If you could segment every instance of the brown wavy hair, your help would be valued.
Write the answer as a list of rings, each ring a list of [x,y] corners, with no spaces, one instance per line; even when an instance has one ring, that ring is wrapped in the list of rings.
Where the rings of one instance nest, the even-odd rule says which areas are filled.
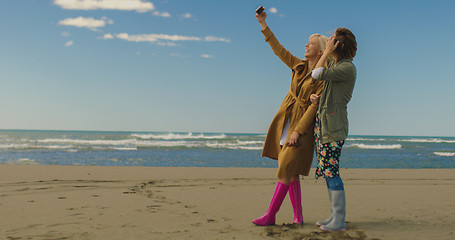
[[[347,58],[353,60],[356,54],[357,49],[357,45],[355,36],[354,35],[349,29],[345,28],[337,28],[335,34],[335,39],[339,41],[340,42],[334,52],[340,59]]]

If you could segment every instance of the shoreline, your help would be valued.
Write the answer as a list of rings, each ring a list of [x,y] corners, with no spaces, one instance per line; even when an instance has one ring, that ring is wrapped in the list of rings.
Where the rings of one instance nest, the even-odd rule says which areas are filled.
[[[203,177],[214,177],[218,174],[234,177],[239,175],[245,177],[253,170],[255,175],[260,175],[267,178],[275,179],[276,167],[257,167],[253,168],[245,167],[170,167],[142,166],[107,166],[85,165],[80,166],[72,165],[50,165],[28,164],[0,164],[0,171],[3,171],[0,175],[0,183],[11,179],[26,180],[30,181],[45,176],[51,176],[74,179],[79,178],[83,179],[104,178],[111,179],[120,177],[126,180],[142,179],[153,176],[164,178],[192,177],[196,174],[210,174]],[[344,180],[345,178],[360,177],[372,179],[410,179],[408,174],[402,174],[403,171],[410,171],[426,175],[434,174],[435,179],[448,178],[455,172],[455,168],[428,168],[414,169],[382,168],[340,168],[341,176]],[[314,175],[315,168],[311,168],[309,176],[301,176],[301,181],[315,180]],[[184,175],[174,176],[169,175],[176,172]],[[71,174],[66,175],[68,170]],[[324,180],[320,177],[319,181]],[[190,171],[181,171],[184,169]]]
[[[395,239],[455,239],[455,169],[340,169],[347,193],[347,232],[326,233],[319,230],[313,223],[328,216],[329,210],[325,181],[313,179],[314,169],[302,181],[302,199],[305,223],[301,228],[290,224],[293,214],[288,195],[277,215],[277,226],[258,227],[251,224],[252,219],[262,215],[267,209],[276,183],[275,168],[216,168],[194,167],[136,167],[102,166],[20,165],[0,165],[0,227],[0,236],[9,239],[202,239]]]

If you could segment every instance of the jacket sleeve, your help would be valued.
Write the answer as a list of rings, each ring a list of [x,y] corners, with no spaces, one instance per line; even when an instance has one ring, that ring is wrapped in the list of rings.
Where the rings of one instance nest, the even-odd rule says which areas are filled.
[[[315,126],[313,125],[315,120],[316,113],[318,109],[318,104],[316,104],[312,103],[306,110],[305,112],[299,121],[299,122],[295,128],[294,131],[296,131],[302,135],[311,131],[312,133],[312,131],[311,127]],[[320,96],[323,89],[323,84],[319,84],[319,85],[315,93],[316,94]]]
[[[318,77],[317,80],[328,81],[342,81],[354,78],[355,80],[356,75],[356,71],[355,67],[352,63],[344,62],[337,65],[335,65],[337,66],[326,69],[322,70],[322,71]]]
[[[295,65],[299,63],[300,63],[301,59],[298,58],[293,55],[286,49],[282,46],[272,32],[268,26],[266,29],[261,31],[265,37],[265,41],[268,42],[273,51],[289,68],[294,69]]]

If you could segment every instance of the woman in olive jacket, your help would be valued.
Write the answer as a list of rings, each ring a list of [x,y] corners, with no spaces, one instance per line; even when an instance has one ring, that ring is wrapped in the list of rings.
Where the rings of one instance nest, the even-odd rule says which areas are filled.
[[[347,105],[352,96],[356,78],[356,69],[352,61],[356,54],[357,48],[356,38],[352,32],[345,28],[338,28],[333,36],[327,40],[326,48],[316,67],[312,72],[312,77],[323,82],[324,86],[320,97],[315,94],[310,97],[313,104],[320,103],[316,116],[315,131],[316,153],[318,162],[315,177],[317,178],[321,176],[326,179],[331,207],[331,214],[329,218],[316,223],[322,230],[331,231],[346,230],[345,217],[345,195],[344,186],[339,174],[339,160],[341,154],[341,150],[348,133]],[[324,61],[332,56],[335,60],[335,64],[329,68],[324,68]]]
[[[256,16],[261,26],[266,42],[268,42],[273,51],[292,71],[291,84],[290,89],[271,124],[266,138],[263,150],[262,155],[270,158],[278,160],[279,167],[277,172],[278,182],[272,200],[268,209],[264,216],[253,220],[254,224],[261,226],[271,225],[275,224],[275,216],[279,209],[288,191],[289,193],[294,212],[294,216],[293,223],[303,224],[303,218],[301,200],[301,191],[299,175],[308,176],[313,158],[314,148],[314,142],[313,135],[315,115],[317,108],[317,104],[311,104],[310,98],[311,94],[321,94],[323,82],[314,80],[311,76],[311,71],[316,65],[324,50],[327,37],[319,34],[315,34],[310,37],[307,45],[306,43],[305,59],[301,59],[293,55],[281,45],[268,27],[265,21],[267,14],[264,12]]]

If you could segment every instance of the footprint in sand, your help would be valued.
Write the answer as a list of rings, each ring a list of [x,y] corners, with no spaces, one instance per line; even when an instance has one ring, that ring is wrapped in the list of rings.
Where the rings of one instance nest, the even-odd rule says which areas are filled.
[[[123,194],[136,194],[136,192],[134,191],[125,191],[127,192],[123,192]]]
[[[266,236],[276,238],[286,238],[284,239],[290,238],[298,240],[305,240],[309,239],[314,240],[330,240],[334,239],[353,240],[380,240],[373,238],[368,238],[364,232],[359,230],[342,232],[331,232],[315,231],[308,233],[302,232],[301,227],[297,227],[286,224],[288,225],[266,227]]]
[[[149,205],[145,207],[150,211],[148,212],[155,213],[159,210],[159,209],[161,206],[162,205]]]
[[[149,208],[158,208],[162,206],[160,205],[149,205],[145,207]]]

